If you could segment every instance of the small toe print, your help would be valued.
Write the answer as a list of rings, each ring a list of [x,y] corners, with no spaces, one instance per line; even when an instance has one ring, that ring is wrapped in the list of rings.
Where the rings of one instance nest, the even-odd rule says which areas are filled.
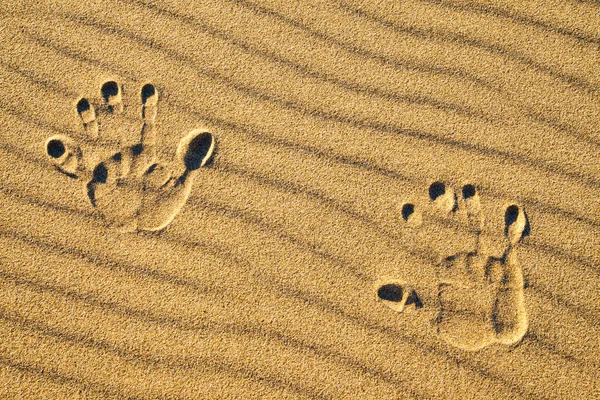
[[[413,204],[407,203],[408,204],[404,204],[402,208],[402,218],[406,221],[410,220],[409,219],[414,213],[415,208]]]
[[[94,110],[87,99],[83,98],[78,101],[76,105],[77,111],[81,118],[84,124],[89,122],[95,119],[95,114]]]
[[[483,217],[481,213],[481,207],[479,195],[477,188],[471,184],[467,184],[463,186],[461,191],[462,199],[464,207],[467,217],[469,221],[470,228],[480,232],[483,228],[484,222]]]
[[[476,191],[475,186],[468,184],[470,185],[467,185],[463,186],[463,196],[465,199],[465,200],[475,196],[475,194],[477,193],[477,189]]]
[[[62,172],[71,177],[77,177],[77,175],[80,171],[82,157],[82,153],[78,145],[71,139],[63,135],[56,135],[49,138],[46,142],[45,147],[46,153],[51,163]]]
[[[463,198],[466,200],[471,199],[475,197],[477,193],[475,186],[471,184],[466,184],[468,185],[463,186],[462,191]]]
[[[50,157],[55,158],[53,159],[60,158],[66,151],[66,149],[62,141],[58,139],[53,139],[48,141],[47,146],[47,152]]]
[[[119,113],[123,113],[123,108],[121,88],[117,82],[113,81],[107,81],[102,85],[101,90],[101,94],[104,100],[109,107],[109,111]]]
[[[106,183],[108,178],[108,170],[105,164],[103,163],[99,163],[94,169],[92,175],[92,179],[94,182],[101,183]]]
[[[94,107],[90,104],[88,100],[83,98],[77,102],[76,106],[77,112],[80,117],[82,123],[87,134],[92,138],[96,138],[98,135],[98,124],[96,119],[96,115]]]
[[[456,206],[456,197],[453,191],[449,190],[443,182],[438,181],[431,184],[429,188],[429,195],[430,199],[437,208],[445,212],[450,212],[455,210]]]
[[[518,243],[527,232],[528,222],[526,214],[523,211],[518,205],[513,204],[507,207],[505,213],[505,234],[512,245]]]
[[[147,105],[156,105],[158,101],[158,94],[156,89],[154,85],[150,83],[148,83],[143,86],[141,90],[141,97],[142,105],[146,106]]]
[[[145,123],[154,123],[157,114],[158,96],[158,92],[156,88],[153,84],[148,83],[143,86],[140,92],[141,99],[142,105],[142,118]]]
[[[439,197],[444,195],[446,192],[446,188],[444,183],[438,181],[431,184],[429,188],[429,194],[430,198],[432,201],[436,201]]]
[[[403,221],[409,226],[415,227],[420,225],[422,221],[422,215],[419,213],[414,204],[410,203],[404,203],[401,209],[401,216]]]
[[[398,312],[405,312],[409,310],[421,308],[423,305],[415,290],[401,282],[388,282],[378,287],[377,292],[377,299],[382,302],[388,307]]]
[[[386,284],[381,286],[378,290],[377,294],[379,299],[388,301],[396,303],[400,303],[403,299],[404,290],[401,285],[397,284]]]
[[[461,191],[462,199],[466,208],[468,213],[473,214],[479,212],[481,207],[480,202],[479,192],[475,186],[471,184],[466,184],[468,185],[464,185]]]
[[[181,140],[178,150],[178,153],[186,169],[190,171],[196,170],[205,165],[212,155],[214,147],[214,138],[212,134],[208,132],[199,130],[194,130]]]

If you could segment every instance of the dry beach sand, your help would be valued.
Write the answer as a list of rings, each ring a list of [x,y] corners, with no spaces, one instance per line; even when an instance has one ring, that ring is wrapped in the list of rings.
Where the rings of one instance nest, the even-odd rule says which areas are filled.
[[[397,399],[600,399],[600,4],[590,0],[415,0],[405,1],[153,0],[9,1],[0,4],[0,399],[248,399],[252,398]]]

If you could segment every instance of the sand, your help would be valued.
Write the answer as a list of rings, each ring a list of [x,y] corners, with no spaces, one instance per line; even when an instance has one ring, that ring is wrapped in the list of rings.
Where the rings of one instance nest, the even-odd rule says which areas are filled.
[[[8,0],[0,9],[0,399],[261,399],[314,398],[337,399],[600,399],[600,5],[590,0],[541,1],[443,0],[382,1],[168,0],[41,1],[37,4]]]

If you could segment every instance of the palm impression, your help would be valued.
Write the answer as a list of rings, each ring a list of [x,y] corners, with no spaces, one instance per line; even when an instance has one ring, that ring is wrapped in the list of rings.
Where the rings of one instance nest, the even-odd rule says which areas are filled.
[[[452,254],[441,255],[435,269],[437,273],[437,304],[427,305],[436,308],[436,316],[432,323],[440,337],[452,345],[465,350],[478,350],[494,343],[513,345],[520,341],[527,331],[528,321],[524,303],[524,285],[523,274],[517,258],[518,244],[529,229],[526,213],[515,204],[506,207],[504,218],[505,249],[500,257],[491,255],[483,245],[482,232],[485,222],[481,209],[479,193],[474,185],[465,185],[458,195],[451,191],[441,182],[436,182],[429,187],[430,202],[423,216],[413,204],[405,204],[402,210],[403,218],[411,229],[421,229],[431,221],[432,213],[441,213],[461,224],[465,230],[473,235],[474,247],[469,251],[462,251]],[[403,312],[407,307],[420,308],[424,306],[414,288],[406,282],[398,280],[384,283],[378,287],[377,299],[396,311]]]
[[[116,227],[123,231],[155,231],[165,228],[179,212],[186,202],[199,169],[210,159],[214,148],[214,139],[212,134],[203,130],[194,130],[181,139],[174,160],[168,166],[157,162],[156,127],[155,121],[157,115],[159,94],[155,86],[149,83],[143,86],[140,91],[141,111],[141,128],[136,145],[122,145],[121,150],[101,162],[89,165],[79,145],[69,137],[62,135],[51,136],[46,142],[45,149],[49,160],[59,171],[84,182],[89,200],[93,206],[103,214],[110,226]],[[102,99],[101,110],[116,117],[123,113],[122,87],[113,80],[103,84],[100,91]],[[92,140],[99,136],[99,125],[95,107],[87,99],[83,98],[77,102],[76,108],[86,133]]]

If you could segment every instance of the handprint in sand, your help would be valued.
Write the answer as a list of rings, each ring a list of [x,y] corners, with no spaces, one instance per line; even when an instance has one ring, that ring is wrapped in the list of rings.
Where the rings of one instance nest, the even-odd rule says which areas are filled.
[[[401,312],[408,308],[435,307],[436,315],[432,323],[438,335],[451,345],[466,350],[478,350],[494,343],[509,345],[517,344],[527,332],[528,320],[524,302],[524,283],[523,274],[517,256],[517,246],[528,229],[527,218],[523,210],[513,203],[504,210],[504,252],[500,255],[492,255],[486,247],[482,233],[485,222],[481,208],[479,193],[474,185],[464,185],[458,196],[441,182],[430,185],[429,194],[431,200],[422,215],[413,204],[404,205],[402,212],[408,229],[420,230],[423,235],[434,230],[426,228],[436,216],[447,221],[472,235],[472,250],[439,255],[435,268],[438,280],[436,304],[423,304],[419,296],[418,283],[411,285],[402,281],[386,282],[379,286],[378,298],[391,308]]]
[[[165,228],[179,212],[186,202],[191,190],[195,177],[210,158],[214,148],[214,139],[211,133],[201,130],[194,130],[181,139],[173,162],[166,166],[157,162],[157,137],[155,120],[157,115],[159,94],[155,86],[149,83],[142,86],[140,91],[141,115],[139,136],[134,145],[125,145],[126,140],[122,139],[121,150],[99,163],[89,163],[78,144],[66,135],[56,135],[48,138],[44,147],[50,161],[57,169],[71,177],[82,180],[87,190],[87,195],[92,205],[102,213],[110,225],[118,228],[122,231],[155,231]],[[121,86],[112,80],[103,84],[100,91],[102,99],[98,110],[103,112],[117,123],[124,109]],[[104,131],[104,126],[99,124],[95,107],[85,98],[77,101],[76,108],[86,134],[92,139],[98,138],[99,130]]]

